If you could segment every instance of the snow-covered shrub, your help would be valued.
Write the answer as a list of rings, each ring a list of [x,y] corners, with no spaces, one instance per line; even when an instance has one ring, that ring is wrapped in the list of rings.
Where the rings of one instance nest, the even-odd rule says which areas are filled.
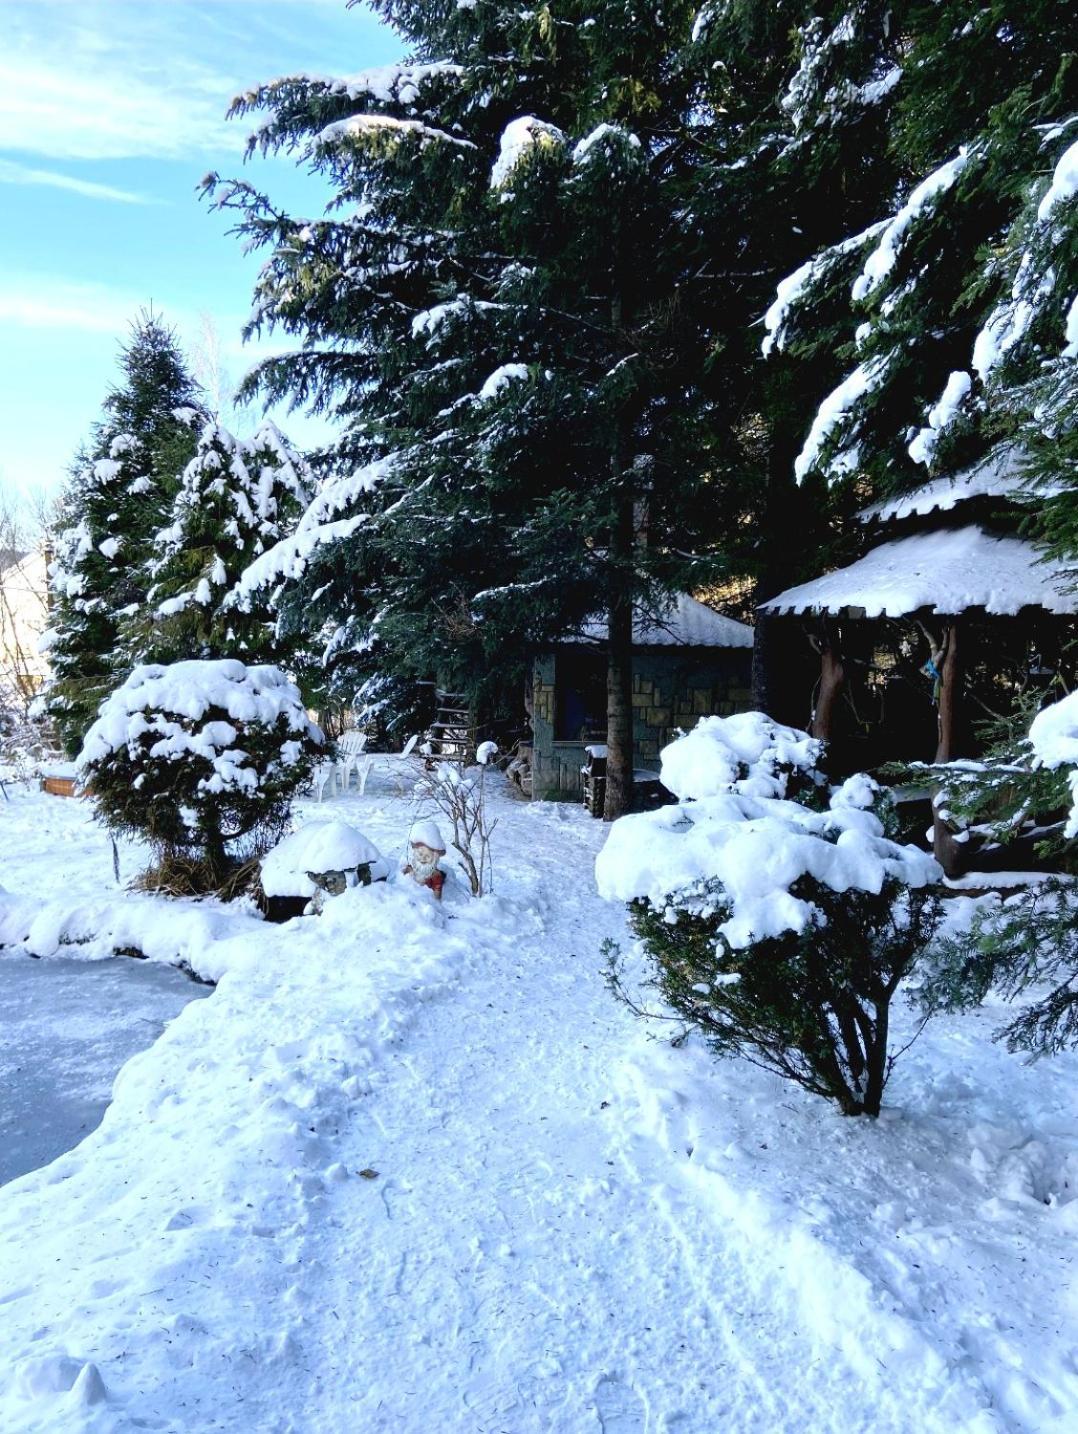
[[[657,985],[677,1016],[723,1054],[740,1054],[839,1104],[845,1114],[877,1114],[893,1058],[887,1050],[890,999],[936,931],[941,909],[932,887],[941,874],[932,857],[887,836],[888,800],[868,776],[854,776],[829,796],[816,766],[822,745],[755,712],[732,718],[708,718],[662,753],[662,781],[680,797],[680,804],[616,821],[595,866],[602,895],[629,903],[634,928],[654,962]],[[611,978],[616,993],[626,995],[615,961]]]
[[[278,669],[226,659],[138,666],[121,687],[103,702],[78,757],[79,772],[109,828],[148,840],[162,866],[179,861],[187,867],[193,885],[216,889],[239,861],[257,854],[281,833],[294,792],[306,781],[325,743],[319,728],[309,719],[297,689]]]

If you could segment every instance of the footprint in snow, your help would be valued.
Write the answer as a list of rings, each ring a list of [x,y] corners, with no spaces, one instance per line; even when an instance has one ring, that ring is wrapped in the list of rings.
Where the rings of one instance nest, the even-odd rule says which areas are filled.
[[[602,1434],[642,1434],[646,1426],[646,1411],[642,1401],[636,1392],[612,1376],[603,1376],[599,1381],[594,1394],[595,1406]]]

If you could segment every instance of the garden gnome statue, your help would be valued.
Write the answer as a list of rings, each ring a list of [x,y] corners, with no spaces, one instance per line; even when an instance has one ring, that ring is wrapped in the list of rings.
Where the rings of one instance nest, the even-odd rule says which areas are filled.
[[[441,898],[446,875],[439,868],[439,859],[445,855],[446,848],[436,824],[432,821],[422,821],[413,827],[409,837],[410,849],[410,860],[403,870],[405,875],[410,875],[417,884],[429,888],[437,900]]]

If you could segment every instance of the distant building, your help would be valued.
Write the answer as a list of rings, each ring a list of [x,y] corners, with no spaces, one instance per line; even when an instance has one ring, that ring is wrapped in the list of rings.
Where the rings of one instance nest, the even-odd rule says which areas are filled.
[[[643,773],[659,771],[659,754],[681,729],[692,728],[703,714],[730,714],[751,706],[750,679],[753,629],[723,615],[687,594],[680,594],[660,619],[636,618],[633,635],[633,726],[634,766]],[[606,742],[606,626],[597,620],[535,662],[531,688],[531,791],[537,797],[581,792],[590,750]]]
[[[42,687],[49,674],[47,659],[39,650],[39,642],[48,624],[48,560],[43,552],[19,552],[0,550],[0,704],[24,709]]]

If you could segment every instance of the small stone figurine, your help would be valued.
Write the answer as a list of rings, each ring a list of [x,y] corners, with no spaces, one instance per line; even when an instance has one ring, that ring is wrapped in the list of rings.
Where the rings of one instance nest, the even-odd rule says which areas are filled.
[[[409,839],[410,849],[410,861],[403,868],[403,875],[410,875],[417,884],[429,888],[437,899],[441,900],[445,877],[439,866],[439,859],[446,854],[446,847],[436,824],[432,821],[425,821],[416,824],[412,829]]]

